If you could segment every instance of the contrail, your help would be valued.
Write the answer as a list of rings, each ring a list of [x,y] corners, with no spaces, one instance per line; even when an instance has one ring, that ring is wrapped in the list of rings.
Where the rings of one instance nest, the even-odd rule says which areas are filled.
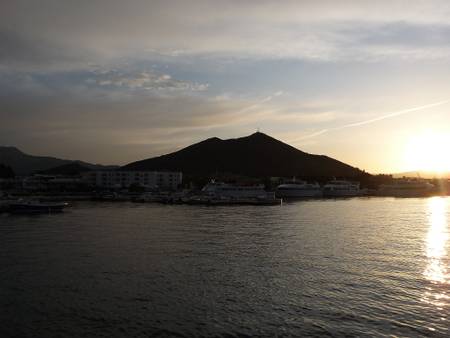
[[[257,102],[249,106],[245,107],[238,111],[238,114],[242,114],[243,113],[260,107],[262,104],[270,101],[275,97],[282,95],[283,93],[282,91],[278,91],[274,93],[273,94],[261,99]]]
[[[450,102],[450,100],[445,100],[437,102],[412,108],[411,108],[389,113],[382,116],[367,120],[348,124],[342,126],[325,129],[318,131],[300,138],[299,140],[307,139],[318,136],[331,131],[340,130],[348,128],[356,127],[368,124],[391,118],[409,113],[426,109],[442,105]]]

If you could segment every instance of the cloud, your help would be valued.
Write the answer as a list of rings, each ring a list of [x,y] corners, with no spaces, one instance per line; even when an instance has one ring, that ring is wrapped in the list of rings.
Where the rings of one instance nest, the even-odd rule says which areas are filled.
[[[113,86],[131,89],[140,89],[162,91],[204,91],[208,89],[208,84],[201,84],[193,82],[174,79],[169,74],[159,74],[152,72],[145,71],[141,72],[127,72],[115,70],[98,70],[93,72],[94,77],[86,80],[87,83],[94,83],[100,86]]]
[[[127,97],[100,96],[94,91],[89,93],[80,93],[72,92],[67,95],[35,96],[28,95],[26,101],[16,96],[3,96],[0,102],[0,120],[8,122],[0,124],[0,144],[12,144],[34,153],[45,153],[68,158],[75,157],[85,160],[107,163],[121,163],[160,154],[163,149],[175,150],[179,146],[186,146],[193,142],[216,135],[217,128],[238,122],[243,117],[252,118],[249,112],[238,114],[239,110],[251,104],[246,101],[225,100],[221,101],[193,96],[157,96],[135,95]],[[147,146],[141,146],[134,148],[138,144]],[[122,150],[117,152],[118,147]]]
[[[450,13],[450,4],[445,1],[416,1],[405,5],[405,1],[341,1],[337,7],[334,1],[305,2],[301,1],[262,2],[244,1],[210,2],[206,1],[136,1],[126,2],[115,0],[105,1],[61,2],[49,0],[33,1],[16,0],[3,5],[0,15],[0,64],[12,66],[24,66],[55,67],[60,64],[78,68],[87,63],[109,64],[118,60],[149,59],[153,58],[184,59],[201,55],[212,57],[263,58],[284,58],[325,62],[348,61],[370,62],[386,59],[421,59],[450,58],[449,26],[447,18]]]
[[[50,41],[47,37],[39,35],[34,36],[33,32],[26,32],[16,31],[9,28],[0,29],[0,70],[7,71],[44,71],[48,70],[55,71],[69,71],[75,69],[87,68],[90,59],[94,60],[97,57],[92,49],[82,48],[74,48],[66,42],[60,41]]]
[[[42,153],[43,147],[48,154],[106,163],[124,163],[140,158],[159,155],[163,152],[172,151],[209,137],[216,136],[230,137],[230,128],[237,137],[254,131],[258,125],[257,121],[268,123],[279,123],[276,103],[272,101],[283,94],[277,91],[272,94],[255,99],[222,98],[180,95],[172,96],[138,95],[122,96],[102,95],[102,86],[97,90],[59,92],[48,95],[33,95],[37,91],[27,92],[25,88],[16,94],[2,96],[0,103],[0,119],[8,122],[0,125],[0,144],[13,144],[35,153]]]

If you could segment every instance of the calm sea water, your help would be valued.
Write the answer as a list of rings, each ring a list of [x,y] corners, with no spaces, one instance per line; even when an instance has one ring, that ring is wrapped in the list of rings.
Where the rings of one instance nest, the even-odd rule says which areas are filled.
[[[450,198],[412,199],[368,198],[362,199],[303,201],[272,207],[212,207],[117,203],[78,203],[61,215],[19,216],[0,215],[0,337],[124,337],[212,337],[346,335],[450,336],[450,259],[449,246]]]

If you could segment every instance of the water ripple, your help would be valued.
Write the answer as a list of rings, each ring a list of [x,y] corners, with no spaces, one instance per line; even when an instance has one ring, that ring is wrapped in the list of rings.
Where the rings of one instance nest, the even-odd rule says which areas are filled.
[[[76,203],[67,214],[32,217],[0,215],[0,305],[0,337],[20,336],[171,337],[335,336],[426,336],[445,337],[449,335],[450,292],[448,224],[450,209],[450,198],[400,199],[386,198],[310,201],[287,203],[280,207],[216,207],[141,205],[126,203]]]

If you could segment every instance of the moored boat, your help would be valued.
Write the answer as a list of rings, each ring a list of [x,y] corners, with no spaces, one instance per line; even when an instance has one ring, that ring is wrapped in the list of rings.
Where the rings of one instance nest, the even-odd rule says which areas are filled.
[[[202,189],[202,194],[207,195],[222,198],[220,197],[241,198],[258,198],[267,197],[267,193],[264,189],[264,185],[239,185],[229,184],[221,182],[215,182],[214,180],[209,183]]]
[[[206,205],[248,205],[261,206],[282,205],[282,199],[271,197],[247,198],[212,198],[205,200]]]
[[[19,214],[25,214],[46,213],[53,213],[62,212],[64,208],[69,204],[65,203],[45,203],[37,201],[17,201],[19,202],[10,203],[8,211],[11,213]]]
[[[360,196],[364,194],[366,190],[360,190],[360,182],[353,182],[342,180],[333,180],[324,185],[323,190],[323,197],[351,197]]]
[[[317,183],[309,183],[305,181],[294,181],[292,182],[286,183],[279,185],[276,189],[275,193],[276,197],[281,198],[303,198],[318,197],[322,197],[322,191],[320,185]]]
[[[275,197],[273,192],[266,192],[263,185],[237,185],[212,181],[202,189],[200,194],[191,196],[186,196],[180,199],[182,203],[187,204],[216,205],[214,206],[223,205],[280,205],[282,201],[281,199]]]
[[[98,201],[117,202],[131,201],[131,197],[127,195],[115,192],[107,193],[109,192],[105,193],[100,193],[93,197],[93,200]]]
[[[405,197],[420,197],[429,196],[437,193],[436,186],[424,180],[418,179],[402,179],[398,180],[391,184],[384,184],[380,186],[378,192],[377,190],[377,195],[382,196]]]

